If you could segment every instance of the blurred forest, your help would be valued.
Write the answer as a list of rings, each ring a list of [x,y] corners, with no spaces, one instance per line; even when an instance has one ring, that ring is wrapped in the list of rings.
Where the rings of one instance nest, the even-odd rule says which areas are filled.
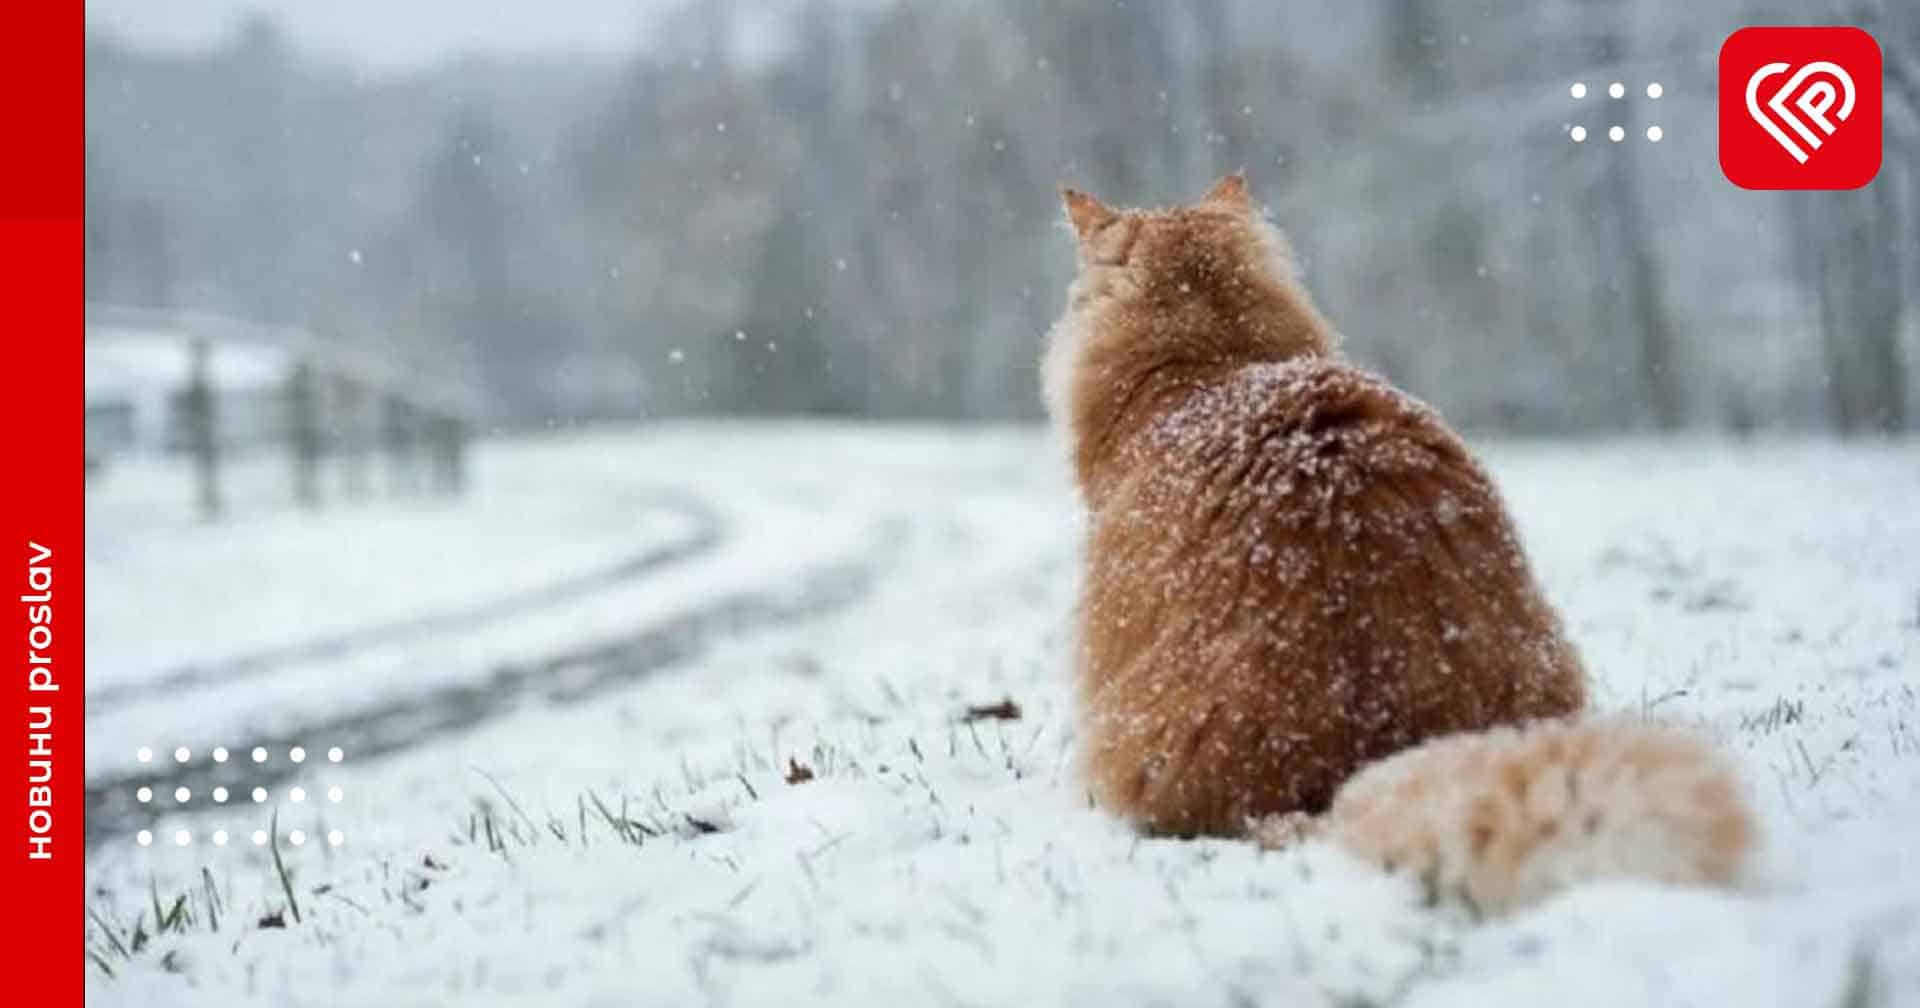
[[[1310,5],[1253,0],[973,0],[691,1],[623,59],[473,57],[383,73],[312,55],[266,20],[244,21],[220,47],[191,55],[147,53],[90,28],[87,46],[87,298],[117,305],[188,308],[310,328],[328,340],[434,358],[483,392],[492,426],[701,414],[822,414],[976,421],[1037,416],[1036,359],[1072,268],[1056,187],[1070,181],[1123,205],[1187,201],[1223,172],[1242,167],[1300,251],[1309,281],[1355,354],[1470,426],[1530,432],[1694,428],[1909,429],[1920,415],[1920,4],[1625,0],[1402,0]],[[1876,34],[1886,60],[1885,162],[1876,183],[1856,192],[1742,192],[1720,176],[1715,149],[1715,58],[1722,39],[1741,24],[1855,23]]]

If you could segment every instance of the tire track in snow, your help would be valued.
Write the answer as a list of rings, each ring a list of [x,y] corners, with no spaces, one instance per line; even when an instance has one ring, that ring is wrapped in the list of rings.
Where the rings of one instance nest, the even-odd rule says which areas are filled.
[[[426,690],[400,700],[318,718],[283,731],[255,736],[229,748],[240,755],[259,745],[275,752],[319,739],[344,747],[355,761],[385,756],[478,726],[535,699],[564,704],[577,703],[695,657],[717,642],[754,632],[796,624],[841,610],[867,595],[887,558],[897,552],[907,535],[907,521],[897,517],[879,520],[869,541],[857,554],[816,565],[789,583],[736,590],[616,638],[556,653],[543,659],[497,666],[478,678]],[[89,778],[86,789],[86,843],[90,849],[153,818],[152,808],[136,803],[132,793],[143,784],[163,796],[184,785],[199,795],[225,785],[238,796],[255,786],[273,787],[305,769],[279,760],[260,766],[238,759],[224,764],[200,763]]]
[[[523,612],[529,608],[567,602],[713,551],[724,540],[724,523],[707,503],[688,497],[662,494],[653,499],[656,507],[685,516],[693,528],[664,543],[655,543],[611,565],[556,582],[420,616],[337,632],[215,661],[180,665],[146,679],[109,686],[87,696],[88,716],[111,712],[149,699],[212,686],[236,683],[266,675],[290,664],[339,659],[411,639],[462,631]]]

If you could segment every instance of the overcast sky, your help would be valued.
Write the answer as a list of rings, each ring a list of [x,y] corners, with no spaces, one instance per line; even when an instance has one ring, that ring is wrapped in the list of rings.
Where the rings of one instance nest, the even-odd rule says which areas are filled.
[[[664,0],[319,0],[85,0],[88,26],[108,29],[128,41],[150,47],[201,48],[226,36],[246,12],[256,10],[273,15],[302,47],[388,68],[410,67],[464,51],[516,52],[566,50],[614,53],[632,50],[648,23],[648,13],[666,5]]]

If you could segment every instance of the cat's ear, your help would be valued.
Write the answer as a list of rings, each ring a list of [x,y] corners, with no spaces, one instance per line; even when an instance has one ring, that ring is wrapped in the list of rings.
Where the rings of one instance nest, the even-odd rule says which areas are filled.
[[[1223,204],[1241,208],[1251,207],[1248,185],[1244,170],[1240,170],[1224,176],[1203,197],[1201,202]]]
[[[1096,198],[1079,190],[1063,187],[1061,193],[1068,217],[1078,237],[1084,241],[1114,219],[1117,214]]]

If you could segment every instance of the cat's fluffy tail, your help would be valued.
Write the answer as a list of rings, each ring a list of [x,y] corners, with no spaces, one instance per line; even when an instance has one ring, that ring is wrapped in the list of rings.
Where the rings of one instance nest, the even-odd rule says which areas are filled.
[[[1607,878],[1728,886],[1738,881],[1755,840],[1755,824],[1734,771],[1710,742],[1692,730],[1616,716],[1595,720],[1549,721],[1435,739],[1361,769],[1342,786],[1326,815],[1277,817],[1253,825],[1252,837],[1266,846],[1282,846],[1312,835],[1329,840],[1366,859],[1419,876],[1442,899],[1462,899],[1484,914],[1498,914],[1536,902],[1574,883]]]

